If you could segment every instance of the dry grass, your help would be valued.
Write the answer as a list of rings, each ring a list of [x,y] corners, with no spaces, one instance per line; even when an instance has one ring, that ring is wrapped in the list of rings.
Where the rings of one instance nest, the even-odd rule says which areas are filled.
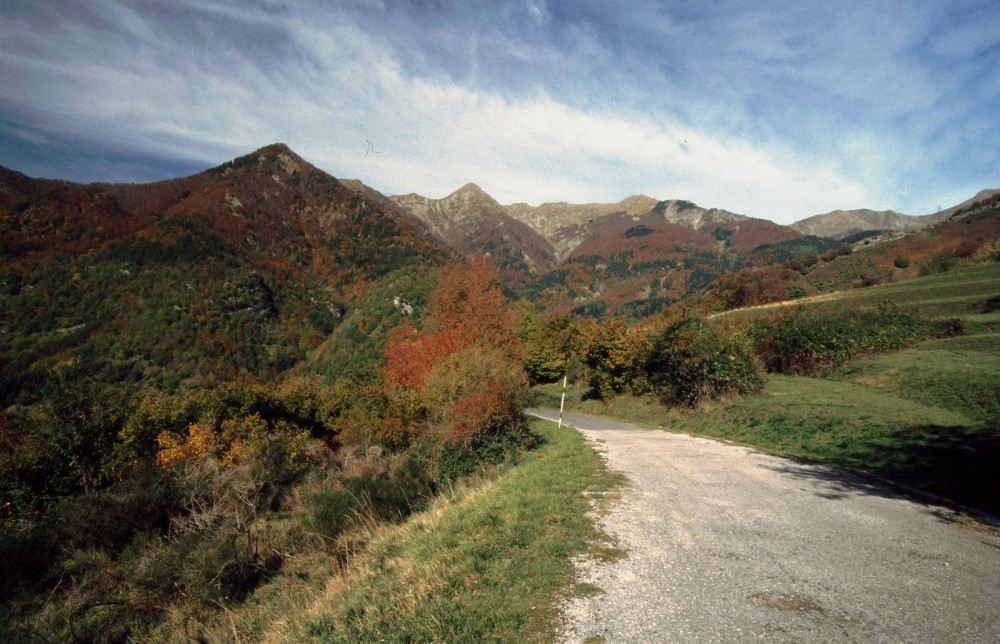
[[[394,526],[372,520],[359,521],[326,547],[303,554],[289,553],[279,577],[260,587],[248,601],[200,624],[192,615],[177,615],[152,639],[175,640],[197,637],[206,641],[283,642],[309,640],[363,642],[386,641],[551,641],[558,622],[557,599],[576,590],[572,556],[621,556],[603,542],[588,513],[593,504],[611,498],[620,480],[604,470],[603,462],[576,432],[541,421],[532,421],[545,442],[516,466],[496,469],[443,490],[425,510]],[[301,529],[291,510],[283,521],[271,521],[269,538],[277,542],[316,539],[315,535],[289,534]]]

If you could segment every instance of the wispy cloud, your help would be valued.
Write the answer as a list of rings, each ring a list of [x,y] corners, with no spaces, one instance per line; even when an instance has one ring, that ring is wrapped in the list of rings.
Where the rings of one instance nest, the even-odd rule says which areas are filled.
[[[920,214],[1000,182],[1000,45],[1000,9],[992,2],[943,3],[633,2],[627,11],[605,2],[310,2],[271,0],[237,4],[210,0],[168,3],[98,0],[79,6],[43,2],[0,4],[0,163],[37,174],[91,180],[145,180],[187,168],[206,167],[278,139],[335,176],[357,177],[383,191],[442,195],[473,180],[505,202],[617,200],[633,192],[686,200],[785,221],[840,207],[890,208]]]

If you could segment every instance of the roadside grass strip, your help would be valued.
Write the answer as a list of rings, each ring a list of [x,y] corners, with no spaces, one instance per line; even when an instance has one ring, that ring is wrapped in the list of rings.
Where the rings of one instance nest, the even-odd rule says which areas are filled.
[[[572,557],[583,555],[601,556],[607,550],[590,514],[595,500],[609,497],[624,479],[606,470],[602,460],[577,432],[536,418],[531,424],[544,441],[541,447],[524,455],[520,463],[496,474],[457,487],[403,524],[382,529],[371,535],[367,549],[350,561],[346,572],[333,578],[319,595],[291,615],[284,615],[264,640],[349,642],[458,641],[552,641],[558,626],[558,598],[575,591]]]

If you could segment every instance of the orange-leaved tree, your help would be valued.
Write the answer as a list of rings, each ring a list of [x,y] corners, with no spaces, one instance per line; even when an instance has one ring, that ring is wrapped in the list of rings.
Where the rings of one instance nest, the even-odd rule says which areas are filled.
[[[499,285],[497,271],[482,258],[474,258],[467,264],[453,263],[440,269],[438,282],[431,296],[424,332],[419,332],[407,321],[393,331],[386,348],[386,364],[384,373],[390,384],[422,389],[431,371],[451,356],[473,346],[493,347],[511,360],[520,361],[522,352],[521,342],[516,332],[516,322],[510,306]]]
[[[423,332],[406,321],[394,331],[386,348],[386,363],[383,374],[387,387],[413,391],[420,400],[424,411],[422,417],[430,427],[437,428],[452,444],[473,449],[491,438],[523,433],[525,429],[522,412],[526,382],[522,367],[522,349],[514,314],[498,283],[497,272],[480,257],[465,264],[452,264],[440,269],[438,282],[431,296]]]

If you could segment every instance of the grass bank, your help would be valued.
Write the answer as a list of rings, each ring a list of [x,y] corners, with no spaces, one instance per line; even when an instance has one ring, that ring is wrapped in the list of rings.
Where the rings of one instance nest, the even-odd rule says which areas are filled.
[[[837,374],[824,378],[771,375],[763,394],[711,404],[692,410],[668,409],[649,398],[621,396],[606,402],[586,399],[584,388],[571,388],[567,397],[567,409],[628,420],[644,426],[718,438],[755,447],[766,452],[841,469],[871,473],[1000,517],[1000,403],[995,392],[1000,391],[1000,336],[992,334],[932,340],[911,349],[851,362]],[[541,404],[558,406],[559,386],[551,385],[537,388]]]
[[[519,464],[455,488],[403,524],[380,528],[363,536],[368,546],[339,572],[317,583],[324,570],[305,571],[299,584],[286,579],[280,587],[264,586],[246,608],[231,615],[218,632],[219,637],[271,641],[389,642],[408,641],[551,641],[558,625],[557,598],[574,591],[572,557],[583,554],[614,556],[617,552],[605,545],[588,514],[591,500],[614,493],[622,479],[606,470],[602,461],[577,432],[535,419],[532,427],[543,437],[543,446],[525,455]]]

